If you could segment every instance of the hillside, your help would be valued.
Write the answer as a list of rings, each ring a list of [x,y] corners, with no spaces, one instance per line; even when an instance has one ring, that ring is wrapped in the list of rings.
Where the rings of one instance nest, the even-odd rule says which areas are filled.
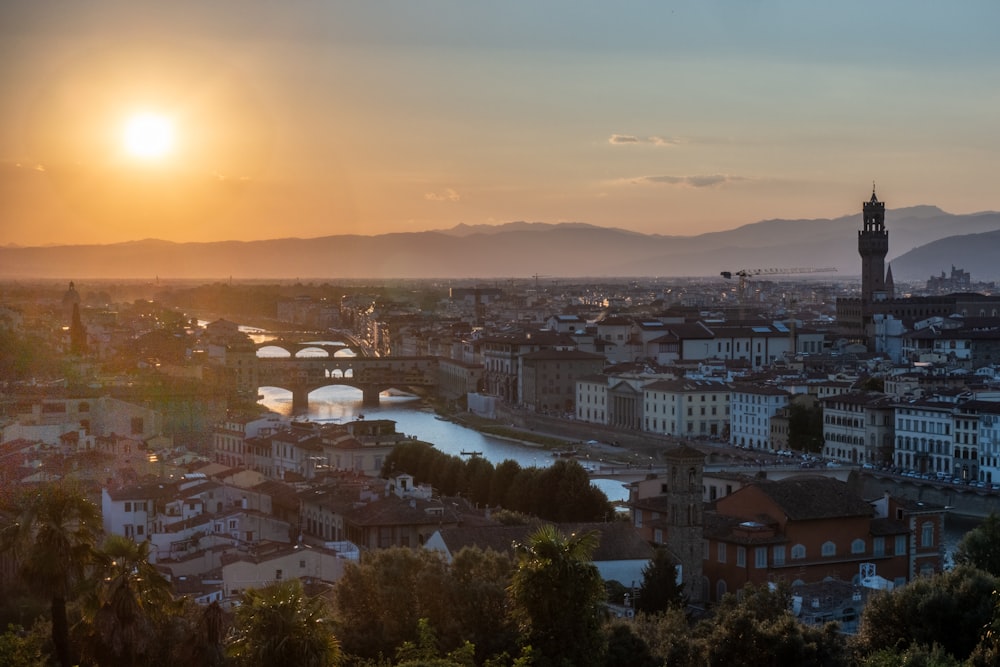
[[[166,278],[302,279],[331,278],[467,278],[524,277],[539,273],[555,277],[666,276],[713,276],[724,270],[770,267],[836,267],[842,276],[859,273],[856,237],[861,213],[834,219],[766,220],[725,231],[686,236],[646,234],[579,223],[550,224],[517,222],[496,226],[460,226],[447,230],[367,236],[347,235],[306,239],[290,238],[246,242],[174,243],[150,239],[119,244],[0,248],[0,278],[93,278],[149,279],[158,276]],[[890,261],[898,279],[921,279],[958,265],[970,270],[978,281],[1000,275],[1000,266],[990,258],[1000,246],[1000,212],[952,215],[930,205],[887,211],[886,224],[890,232]]]

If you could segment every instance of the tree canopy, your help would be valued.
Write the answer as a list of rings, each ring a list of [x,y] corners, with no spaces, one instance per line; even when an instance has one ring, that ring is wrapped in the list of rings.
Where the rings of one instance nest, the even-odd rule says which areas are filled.
[[[979,526],[966,533],[957,546],[954,555],[955,564],[963,564],[978,568],[1000,578],[1000,515],[992,511]]]

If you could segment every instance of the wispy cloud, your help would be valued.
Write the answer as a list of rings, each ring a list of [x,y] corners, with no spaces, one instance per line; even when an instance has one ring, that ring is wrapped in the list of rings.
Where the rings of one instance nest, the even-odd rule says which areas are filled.
[[[698,175],[678,176],[666,175],[644,176],[626,179],[627,183],[635,184],[674,185],[678,186],[699,188],[721,186],[729,183],[748,180],[748,178],[723,174],[714,174],[710,175]]]
[[[633,144],[640,143],[640,139],[637,137],[632,135],[612,134],[608,141],[611,144]]]
[[[429,192],[424,195],[425,200],[429,201],[448,202],[446,201],[456,202],[461,200],[461,197],[457,191],[451,188],[446,188],[443,193]]]
[[[644,144],[656,146],[675,146],[679,144],[684,143],[681,139],[656,135],[645,137],[639,137],[634,135],[630,135],[614,133],[608,138],[608,143],[613,145]]]

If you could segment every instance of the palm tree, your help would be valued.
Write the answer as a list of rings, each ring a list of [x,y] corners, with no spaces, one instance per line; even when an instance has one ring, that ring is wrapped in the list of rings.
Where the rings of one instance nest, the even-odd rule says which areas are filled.
[[[299,579],[275,583],[263,588],[247,590],[236,612],[234,628],[229,643],[229,654],[236,659],[237,664],[256,667],[295,665],[302,667],[326,667],[341,664],[341,653],[339,643],[332,632],[332,621],[324,598],[307,596]]]
[[[0,544],[4,550],[12,550],[19,565],[19,574],[25,583],[51,599],[52,641],[58,662],[65,667],[74,664],[69,636],[66,602],[85,575],[89,564],[93,561],[94,544],[100,529],[100,513],[96,506],[75,487],[58,482],[23,497],[16,503],[16,520],[2,528]]]
[[[605,594],[603,581],[591,558],[598,541],[597,532],[591,532],[566,536],[550,524],[545,524],[530,536],[526,544],[516,545],[518,567],[513,576],[509,590],[526,642],[532,649],[533,664],[544,666],[582,666],[603,664],[603,642],[600,630]]]
[[[136,542],[121,535],[112,535],[107,537],[97,554],[95,585],[86,601],[87,610],[78,630],[82,638],[86,656],[99,664],[120,665],[145,664],[149,662],[148,656],[158,635],[157,630],[177,606],[173,599],[170,582],[149,563],[149,542]]]

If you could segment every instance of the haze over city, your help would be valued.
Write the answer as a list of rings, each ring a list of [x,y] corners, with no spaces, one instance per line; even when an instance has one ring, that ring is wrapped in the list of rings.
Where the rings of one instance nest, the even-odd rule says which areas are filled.
[[[0,244],[30,245],[109,243],[148,238],[187,242],[388,233],[516,221],[577,221],[650,233],[692,235],[771,218],[832,218],[853,212],[872,179],[893,208],[932,203],[953,214],[997,209],[993,165],[1000,140],[995,131],[998,47],[993,34],[1000,8],[993,2],[915,3],[643,2],[616,7],[596,2],[495,3],[429,2],[332,3],[206,2],[137,3],[101,0],[87,3],[4,3],[0,8]]]

